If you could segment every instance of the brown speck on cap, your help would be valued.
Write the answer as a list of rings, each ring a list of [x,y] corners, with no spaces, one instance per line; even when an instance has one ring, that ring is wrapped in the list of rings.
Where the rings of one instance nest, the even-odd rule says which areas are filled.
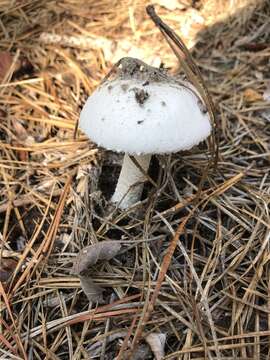
[[[145,103],[144,102],[149,98],[149,93],[146,91],[142,89],[137,88],[133,88],[133,89],[135,92],[135,98],[137,102],[141,105]]]
[[[124,92],[126,92],[128,90],[129,86],[128,84],[122,84],[121,87]]]

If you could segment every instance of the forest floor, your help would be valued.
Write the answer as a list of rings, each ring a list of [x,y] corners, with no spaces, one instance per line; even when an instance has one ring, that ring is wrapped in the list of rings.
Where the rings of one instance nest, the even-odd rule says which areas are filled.
[[[142,201],[129,210],[107,209],[120,169],[122,156],[99,148],[77,129],[80,111],[86,100],[115,63],[123,56],[134,56],[154,66],[164,65],[171,74],[179,72],[178,61],[159,31],[145,12],[146,1],[102,0],[37,0],[26,1],[0,0],[0,239],[1,243],[0,266],[1,315],[0,359],[133,359],[245,359],[262,360],[270,357],[270,172],[270,8],[268,0],[211,0],[153,1],[158,14],[183,39],[200,70],[215,105],[219,134],[219,155],[217,168],[212,167],[204,174],[211,154],[207,144],[182,153],[153,157],[149,173],[154,182],[145,185]],[[80,277],[70,271],[79,251],[90,245],[96,259],[85,274]],[[205,177],[202,189],[197,193],[203,173]],[[108,262],[108,250],[114,253]]]

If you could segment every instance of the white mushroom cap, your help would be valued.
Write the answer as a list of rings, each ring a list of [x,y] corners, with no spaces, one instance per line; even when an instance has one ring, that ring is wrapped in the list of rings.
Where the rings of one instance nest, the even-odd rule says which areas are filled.
[[[154,81],[149,82],[139,79],[117,79],[105,82],[89,97],[80,115],[80,128],[96,143],[107,149],[130,154],[156,154],[176,152],[180,150],[187,150],[199,143],[210,135],[211,127],[209,115],[201,110],[199,96],[195,95],[193,87],[182,86],[172,82]]]

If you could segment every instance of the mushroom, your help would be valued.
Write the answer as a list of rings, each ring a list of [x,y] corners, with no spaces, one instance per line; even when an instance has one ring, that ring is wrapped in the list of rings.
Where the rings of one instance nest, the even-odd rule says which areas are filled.
[[[143,188],[143,184],[146,178],[140,167],[147,173],[152,154],[159,154],[172,153],[182,150],[188,150],[208,137],[212,131],[208,113],[202,107],[203,103],[197,92],[191,84],[168,75],[164,70],[151,67],[139,60],[131,58],[124,58],[119,61],[114,79],[107,77],[88,99],[81,112],[79,126],[88,136],[92,140],[106,149],[125,153],[122,167],[116,188],[111,200],[124,210],[140,200]],[[133,155],[139,166],[134,163],[129,155]]]

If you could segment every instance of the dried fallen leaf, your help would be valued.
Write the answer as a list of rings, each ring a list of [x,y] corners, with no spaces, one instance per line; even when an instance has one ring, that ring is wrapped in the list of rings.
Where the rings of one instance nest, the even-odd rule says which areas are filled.
[[[121,244],[116,241],[104,241],[87,247],[86,247],[80,251],[75,260],[71,272],[79,276],[82,288],[88,299],[92,302],[103,302],[103,298],[102,296],[103,290],[100,286],[96,285],[86,271],[90,267],[94,265],[99,261],[104,261],[109,260],[118,254],[121,248]],[[86,272],[83,274],[81,273]]]
[[[13,119],[12,122],[12,126],[15,133],[19,141],[23,142],[27,139],[28,135],[27,131],[26,130],[22,124],[17,120]]]
[[[103,296],[102,297],[103,291],[103,289],[99,286],[94,283],[92,279],[88,276],[79,276],[82,289],[90,302],[95,302],[104,303]]]
[[[146,343],[147,342],[151,349],[154,355],[156,360],[161,360],[165,355],[164,349],[166,340],[166,335],[161,333],[152,333],[148,335],[147,335],[145,339]]]
[[[121,248],[121,243],[116,241],[105,241],[86,247],[80,251],[75,260],[73,265],[72,272],[73,274],[80,275],[81,272],[88,269],[89,267],[95,265],[99,261],[109,260],[118,254]]]
[[[254,102],[263,100],[263,99],[262,95],[255,90],[250,88],[246,88],[248,89],[245,89],[244,93],[244,97],[247,102]]]
[[[2,51],[4,52],[0,52],[0,81],[2,81],[5,77],[8,72],[10,67],[12,63],[12,57],[10,53],[6,51]]]
[[[30,135],[29,135],[27,131],[24,127],[18,120],[14,119],[12,121],[12,125],[13,131],[16,136],[17,140],[18,141],[13,144],[16,146],[18,145],[20,147],[26,145],[31,145],[35,142],[34,138]],[[27,161],[28,159],[28,152],[23,150],[18,150],[18,158],[22,161]]]

